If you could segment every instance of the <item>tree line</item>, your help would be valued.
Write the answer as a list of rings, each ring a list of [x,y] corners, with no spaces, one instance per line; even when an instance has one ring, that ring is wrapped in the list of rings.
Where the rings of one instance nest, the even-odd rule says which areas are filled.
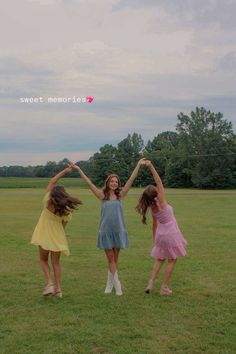
[[[92,180],[97,186],[102,186],[107,176],[112,173],[119,174],[122,184],[127,180],[137,162],[141,157],[145,157],[153,162],[165,184],[168,187],[217,188],[236,188],[236,136],[233,131],[233,127],[231,122],[225,120],[222,113],[214,113],[202,107],[196,107],[195,111],[193,111],[188,115],[182,113],[178,114],[177,119],[176,131],[166,131],[161,133],[156,136],[145,145],[141,135],[136,133],[130,134],[116,145],[106,144],[99,149],[88,161],[81,161],[77,162],[84,171]],[[0,176],[5,177],[51,177],[67,166],[68,159],[65,158],[58,163],[51,161],[47,162],[45,166],[27,166],[29,167],[18,166],[0,167]],[[153,183],[152,178],[147,170],[142,168],[134,184],[136,186],[143,186],[149,183]],[[78,177],[78,173],[73,171],[70,177]]]

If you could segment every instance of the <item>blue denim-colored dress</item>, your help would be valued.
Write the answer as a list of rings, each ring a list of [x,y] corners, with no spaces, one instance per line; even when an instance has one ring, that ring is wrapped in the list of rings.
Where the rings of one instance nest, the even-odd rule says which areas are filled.
[[[127,248],[129,245],[128,235],[125,226],[124,222],[123,207],[121,200],[103,200],[102,202],[100,224],[99,229],[99,233],[97,242],[97,246],[101,249],[123,248]]]

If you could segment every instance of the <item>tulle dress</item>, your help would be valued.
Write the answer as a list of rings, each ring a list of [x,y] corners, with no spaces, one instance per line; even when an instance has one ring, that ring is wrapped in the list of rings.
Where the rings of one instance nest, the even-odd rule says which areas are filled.
[[[127,248],[129,245],[128,235],[125,226],[123,212],[123,208],[121,200],[103,200],[102,202],[100,224],[99,229],[99,233],[97,242],[97,246],[101,249],[123,248]]]
[[[70,254],[67,240],[62,222],[68,222],[71,218],[71,213],[68,215],[60,216],[56,215],[47,209],[48,201],[50,197],[50,191],[44,196],[43,203],[43,210],[41,214],[32,236],[31,243],[35,245],[40,246],[44,249],[50,251],[59,252],[59,251],[63,252],[67,256]]]
[[[151,256],[160,259],[175,259],[178,257],[186,255],[186,245],[187,243],[182,234],[179,228],[177,223],[173,212],[173,208],[168,204],[167,204],[164,209],[160,210],[157,212],[152,211],[153,217],[157,219],[158,223],[155,238],[155,242],[151,252]]]

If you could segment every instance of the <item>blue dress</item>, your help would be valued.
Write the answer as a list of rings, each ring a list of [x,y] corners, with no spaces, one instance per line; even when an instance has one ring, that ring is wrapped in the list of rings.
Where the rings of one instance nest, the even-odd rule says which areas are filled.
[[[99,229],[99,233],[97,242],[97,246],[101,249],[123,248],[127,248],[129,245],[128,235],[125,227],[122,202],[118,200],[103,200],[102,202],[100,224]]]

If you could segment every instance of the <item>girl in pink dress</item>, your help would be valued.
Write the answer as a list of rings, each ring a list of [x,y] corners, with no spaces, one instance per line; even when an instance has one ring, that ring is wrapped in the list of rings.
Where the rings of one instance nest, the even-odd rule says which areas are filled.
[[[142,216],[142,222],[146,225],[146,214],[148,209],[150,208],[152,214],[153,224],[152,231],[153,229],[153,247],[151,252],[151,256],[157,258],[152,271],[151,277],[145,290],[146,293],[150,293],[157,276],[165,260],[168,259],[168,264],[165,270],[165,273],[162,285],[160,289],[160,295],[171,295],[172,293],[168,286],[170,279],[176,263],[177,257],[186,255],[186,242],[179,228],[174,215],[172,207],[167,202],[165,198],[164,188],[160,177],[150,161],[146,161],[146,165],[150,170],[157,185],[157,187],[150,185],[146,187],[140,198],[136,209]]]

